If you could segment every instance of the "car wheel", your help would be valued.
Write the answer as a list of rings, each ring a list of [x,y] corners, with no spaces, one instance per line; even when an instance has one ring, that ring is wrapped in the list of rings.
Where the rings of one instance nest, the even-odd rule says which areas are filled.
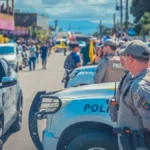
[[[19,70],[22,70],[23,67],[21,66],[20,65]]]
[[[22,117],[23,107],[22,100],[20,100],[19,103],[18,109],[17,112],[18,110],[18,115],[15,121],[12,126],[12,127],[14,131],[18,131],[21,130],[22,124]]]
[[[92,133],[82,134],[78,136],[73,140],[72,140],[70,144],[68,145],[67,150],[118,150],[117,138],[116,138],[112,135],[111,135],[106,132],[106,133],[102,131],[103,132],[96,132]]]

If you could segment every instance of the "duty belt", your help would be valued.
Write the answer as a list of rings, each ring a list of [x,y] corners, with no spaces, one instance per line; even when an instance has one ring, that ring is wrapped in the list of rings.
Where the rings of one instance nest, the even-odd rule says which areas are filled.
[[[121,144],[124,150],[133,150],[140,147],[141,148],[147,148],[149,150],[150,148],[150,132],[148,131],[140,130],[136,131],[138,130],[131,130],[127,127],[124,127],[120,128],[114,128],[114,133],[122,135],[120,137]]]

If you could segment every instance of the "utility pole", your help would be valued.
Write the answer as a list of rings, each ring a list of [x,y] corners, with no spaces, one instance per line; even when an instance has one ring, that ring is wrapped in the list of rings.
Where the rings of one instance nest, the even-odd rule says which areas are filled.
[[[122,39],[123,28],[122,30],[123,20],[123,0],[120,0],[120,27],[121,33],[121,37]]]
[[[116,29],[116,14],[113,14],[113,19],[114,29]]]
[[[100,19],[99,31],[100,39],[102,36],[102,21]]]
[[[128,30],[128,25],[129,15],[128,14],[129,10],[127,9],[129,9],[129,5],[128,0],[126,0],[126,19],[125,23],[126,31]]]
[[[57,30],[58,24],[58,20],[55,20],[55,32]]]

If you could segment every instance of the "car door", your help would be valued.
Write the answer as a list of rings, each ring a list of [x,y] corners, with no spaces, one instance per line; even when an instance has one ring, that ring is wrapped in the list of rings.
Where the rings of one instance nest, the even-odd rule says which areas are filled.
[[[3,87],[4,92],[3,97],[4,113],[4,117],[5,119],[4,124],[5,124],[9,123],[15,114],[16,112],[16,101],[17,97],[16,90],[16,85],[12,86],[4,88]],[[5,76],[6,77],[12,77],[12,71],[13,71],[11,67],[7,62],[8,61],[6,61],[2,59],[1,61]]]

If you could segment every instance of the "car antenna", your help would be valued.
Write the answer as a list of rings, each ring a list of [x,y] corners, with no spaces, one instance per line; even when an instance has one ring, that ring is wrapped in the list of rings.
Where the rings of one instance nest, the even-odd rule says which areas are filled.
[[[115,99],[116,97],[117,87],[117,83],[115,81],[115,85],[114,94]]]

